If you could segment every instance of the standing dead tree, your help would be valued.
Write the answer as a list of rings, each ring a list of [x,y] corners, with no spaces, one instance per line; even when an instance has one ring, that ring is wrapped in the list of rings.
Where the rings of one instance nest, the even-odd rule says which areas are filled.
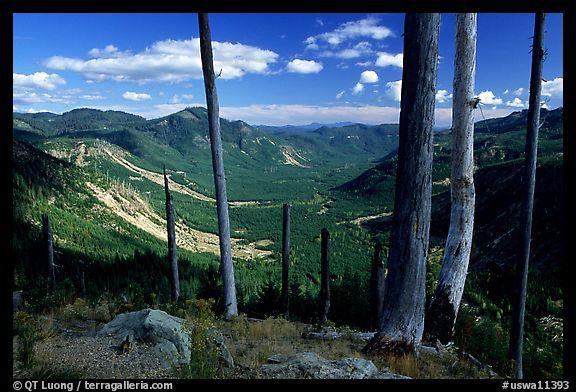
[[[439,13],[409,13],[405,15],[404,34],[404,50],[399,131],[398,165],[396,179],[394,218],[391,234],[384,298],[384,308],[377,335],[364,348],[364,352],[400,352],[413,351],[415,347],[420,345],[424,328],[426,261],[428,248],[431,205],[433,143],[432,139],[438,55],[438,41],[440,18]]]
[[[473,150],[474,146],[474,86],[476,58],[476,23],[477,17],[475,13],[461,13],[456,16],[455,61],[453,89],[452,142],[451,195],[451,212],[450,223],[439,280],[426,314],[425,331],[427,338],[432,341],[440,340],[444,345],[453,338],[455,324],[465,284],[472,243],[474,219],[475,191],[473,178],[474,170]]]
[[[283,205],[283,210],[282,253],[282,306],[285,317],[289,318],[289,277],[290,255],[290,219],[291,205],[287,203]]]
[[[43,234],[45,244],[46,248],[46,257],[48,273],[49,287],[52,289],[54,289],[56,285],[55,273],[54,260],[53,237],[50,221],[48,214],[47,213],[42,216]]]
[[[174,206],[172,196],[169,189],[169,181],[166,173],[166,169],[164,165],[163,169],[166,205],[167,238],[168,240],[168,258],[170,266],[171,299],[174,303],[178,301],[180,293],[180,289],[178,265],[175,228]]]
[[[530,251],[531,233],[537,158],[538,137],[540,122],[540,109],[542,70],[545,52],[544,45],[545,13],[536,13],[535,20],[533,42],[529,102],[528,119],[526,136],[525,161],[522,182],[522,200],[520,220],[521,247],[516,269],[517,280],[516,285],[516,296],[513,308],[512,327],[510,343],[510,355],[515,364],[515,376],[519,379],[523,378],[522,357],[525,310],[526,296]]]
[[[319,304],[319,322],[322,324],[328,320],[328,316],[330,305],[330,271],[329,264],[330,242],[330,235],[327,229],[323,228],[321,231],[321,280]]]
[[[377,239],[371,268],[370,293],[371,325],[371,328],[377,329],[382,315],[384,292],[385,284],[384,286],[385,276],[384,267],[382,259],[382,243]]]
[[[200,49],[206,97],[214,179],[216,195],[216,200],[219,234],[220,256],[220,268],[223,284],[224,308],[224,316],[228,319],[238,314],[232,253],[226,184],[219,117],[219,106],[215,81],[211,36],[208,15],[204,13],[198,13],[200,37]]]

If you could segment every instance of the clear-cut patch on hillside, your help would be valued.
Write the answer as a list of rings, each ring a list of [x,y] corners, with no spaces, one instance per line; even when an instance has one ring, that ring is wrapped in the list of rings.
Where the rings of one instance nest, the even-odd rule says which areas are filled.
[[[96,197],[100,201],[113,213],[129,223],[163,241],[167,241],[166,226],[165,219],[153,211],[151,207],[135,192],[127,192],[118,186],[113,186],[109,189],[105,190],[87,181],[86,185]],[[195,252],[209,252],[219,255],[219,244],[218,235],[200,231],[189,227],[180,220],[176,222],[176,236],[177,246]],[[241,244],[240,239],[232,238],[233,253],[234,257],[244,259],[264,258],[272,255],[272,251],[257,249],[255,243]]]
[[[282,146],[282,152],[284,159],[284,164],[294,165],[295,166],[304,168],[308,168],[309,166],[304,165],[304,164],[297,160],[299,159],[306,162],[306,158],[305,158],[301,155],[291,146]]]

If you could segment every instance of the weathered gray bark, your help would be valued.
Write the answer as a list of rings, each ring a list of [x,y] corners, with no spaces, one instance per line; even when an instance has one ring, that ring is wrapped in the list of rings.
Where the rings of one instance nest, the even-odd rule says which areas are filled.
[[[446,345],[453,337],[455,323],[464,288],[469,261],[472,241],[474,220],[475,191],[473,179],[474,169],[473,149],[474,143],[474,84],[476,59],[476,13],[461,13],[456,16],[456,31],[453,94],[452,131],[451,205],[450,223],[439,280],[426,315],[426,336],[431,341],[439,340]]]
[[[42,218],[43,230],[44,239],[46,248],[46,257],[48,273],[48,277],[50,288],[54,289],[56,285],[54,262],[53,236],[50,222],[48,214],[44,214]]]
[[[510,344],[510,354],[515,364],[515,376],[519,379],[523,378],[522,359],[523,338],[526,295],[530,249],[532,218],[536,173],[538,138],[540,115],[541,83],[544,54],[544,43],[545,13],[536,13],[535,18],[534,35],[533,40],[528,119],[526,138],[525,161],[522,184],[522,202],[520,222],[521,247],[516,269],[517,279],[517,285],[516,300],[513,305],[512,330]]]
[[[432,137],[437,69],[439,23],[441,16],[437,13],[409,13],[405,15],[404,34],[404,51],[399,132],[398,164],[396,180],[394,215],[387,268],[388,272],[385,284],[384,307],[378,333],[365,348],[365,352],[392,351],[413,351],[421,342],[424,327],[426,260],[428,248],[431,204],[431,182],[433,145]]]
[[[290,253],[290,220],[291,204],[283,204],[283,220],[282,265],[282,306],[285,317],[289,318],[289,275]]]
[[[214,178],[216,194],[216,199],[219,233],[220,255],[220,271],[222,276],[224,296],[224,315],[228,319],[238,314],[232,254],[226,185],[223,158],[223,152],[220,129],[219,116],[219,107],[215,79],[211,38],[208,15],[200,12],[198,16],[200,35],[200,48],[207,106]]]
[[[330,242],[330,235],[327,229],[323,228],[321,231],[321,280],[319,308],[319,319],[320,323],[325,323],[328,319],[328,314],[330,306],[330,273],[329,264]]]
[[[179,298],[180,292],[179,277],[176,242],[175,227],[174,208],[172,196],[169,189],[169,182],[166,173],[165,165],[163,169],[165,190],[166,208],[167,235],[168,243],[168,257],[170,268],[171,298],[173,302],[177,302]]]
[[[376,242],[371,269],[370,294],[371,324],[371,328],[377,329],[379,325],[379,320],[381,319],[383,307],[384,292],[385,284],[384,286],[385,276],[384,267],[382,259],[382,245],[380,241]]]

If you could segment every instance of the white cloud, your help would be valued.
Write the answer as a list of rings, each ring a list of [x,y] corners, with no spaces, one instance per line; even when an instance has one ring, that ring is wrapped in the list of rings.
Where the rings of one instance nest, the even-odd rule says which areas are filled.
[[[350,48],[343,49],[338,51],[327,50],[323,51],[318,54],[319,57],[332,57],[344,59],[349,59],[361,57],[361,56],[372,53],[371,44],[365,41],[362,41]]]
[[[435,96],[436,101],[440,103],[444,103],[452,99],[453,95],[448,93],[448,91],[446,90],[438,90]]]
[[[509,90],[507,89],[502,93],[505,95],[509,93]]]
[[[520,87],[522,88],[519,88],[513,91],[513,94],[517,96],[521,96],[523,94],[524,90],[524,88]]]
[[[101,95],[93,94],[86,94],[79,97],[86,100],[101,100],[105,99],[105,97]]]
[[[321,26],[324,26],[324,23],[322,19],[318,18],[317,17],[316,22],[317,24]]]
[[[364,86],[363,84],[359,82],[352,88],[352,94],[355,95],[359,94],[360,93],[364,90]]]
[[[37,72],[28,75],[24,74],[13,73],[13,87],[25,87],[38,88],[42,89],[51,90],[55,89],[58,85],[62,85],[67,84],[65,80],[57,74],[49,74],[45,72]]]
[[[360,83],[363,83],[368,84],[373,83],[377,83],[379,79],[378,74],[374,71],[368,70],[361,72]]]
[[[89,51],[88,55],[93,58],[108,58],[121,57],[125,56],[130,55],[130,52],[121,52],[118,48],[113,45],[108,45],[102,49],[94,48]]]
[[[140,101],[149,100],[152,98],[149,94],[145,93],[139,93],[131,92],[127,91],[122,94],[122,98],[132,101]]]
[[[493,93],[494,92],[487,90],[489,91],[484,91],[477,95],[480,99],[480,102],[487,105],[499,105],[503,103],[503,101],[501,98],[497,98]]]
[[[16,91],[16,89],[13,93],[13,103],[18,105],[23,104],[46,103],[70,103],[71,96],[67,95],[58,96],[45,93],[41,93],[32,91]]]
[[[320,63],[312,60],[308,60],[294,59],[287,64],[287,68],[288,72],[304,74],[318,73],[323,69],[323,65]]]
[[[392,31],[387,27],[379,25],[379,19],[372,16],[360,20],[347,22],[340,25],[339,27],[332,31],[309,37],[304,41],[307,45],[307,49],[311,45],[317,45],[320,40],[331,45],[336,46],[347,40],[365,37],[380,40],[393,35]]]
[[[174,94],[170,100],[170,103],[174,103],[188,102],[192,102],[194,98],[195,97],[191,94]]]
[[[375,63],[376,66],[382,67],[393,66],[401,68],[403,67],[403,53],[392,54],[385,52],[379,52],[378,57]]]
[[[546,96],[552,98],[556,98],[563,99],[563,78],[556,78],[550,81],[542,82],[542,90],[541,95]]]
[[[364,62],[359,62],[355,64],[358,66],[364,67],[368,67],[371,66],[373,63],[370,61],[366,61]]]
[[[515,97],[512,101],[508,101],[506,102],[506,106],[513,107],[524,108],[525,106],[524,102],[520,99],[517,97]]]
[[[101,56],[87,60],[57,56],[51,57],[44,62],[45,66],[52,69],[73,71],[83,74],[87,81],[100,81],[104,80],[125,81],[143,83],[154,81],[159,82],[179,82],[202,78],[202,70],[198,38],[193,38],[189,40],[171,40],[157,41],[143,51],[135,54],[123,52],[121,56],[112,57],[90,51]],[[232,79],[241,77],[247,73],[266,74],[270,72],[269,65],[276,62],[279,55],[272,51],[237,43],[212,41],[215,72],[222,70],[221,79]],[[119,52],[116,47],[112,54]]]
[[[401,94],[402,80],[397,80],[399,81],[387,82],[386,85],[386,95],[390,98],[398,102],[400,102],[401,98]]]
[[[335,98],[338,100],[342,98],[342,97],[345,93],[345,90],[343,90],[337,94]]]

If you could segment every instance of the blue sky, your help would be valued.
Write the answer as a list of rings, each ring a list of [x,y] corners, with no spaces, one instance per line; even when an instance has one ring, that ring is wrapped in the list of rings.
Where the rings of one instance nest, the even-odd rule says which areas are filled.
[[[350,121],[373,124],[398,122],[400,81],[402,76],[403,14],[332,14],[211,14],[210,18],[216,70],[223,70],[217,82],[222,117],[240,119],[252,124],[280,125]],[[13,110],[19,112],[51,111],[58,114],[79,107],[121,110],[151,118],[161,117],[189,106],[205,105],[199,49],[197,14],[14,14]],[[534,19],[533,14],[478,14],[476,92],[482,100],[485,117],[499,117],[527,106],[531,56],[529,52]],[[455,23],[455,14],[441,14],[436,110],[436,126],[450,125]],[[545,41],[548,54],[544,66],[543,99],[547,108],[562,107],[563,81],[562,14],[548,14]]]

